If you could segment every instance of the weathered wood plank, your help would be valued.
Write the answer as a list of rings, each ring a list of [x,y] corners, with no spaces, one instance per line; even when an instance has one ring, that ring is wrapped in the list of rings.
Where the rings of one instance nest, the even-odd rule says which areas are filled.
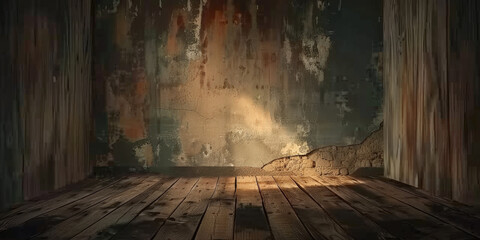
[[[313,177],[318,181],[324,184],[358,210],[369,216],[380,225],[396,236],[402,238],[436,238],[459,239],[470,239],[474,236],[469,235],[442,222],[420,211],[389,197],[375,193],[356,183],[351,181],[347,178],[343,177]]]
[[[2,124],[0,138],[0,188],[2,192],[0,199],[0,210],[24,199],[30,199],[82,180],[91,174],[93,164],[89,149],[91,144],[92,108],[92,31],[92,1],[69,1],[53,0],[39,4],[35,1],[3,0],[0,7],[2,17],[0,32],[2,36],[0,68],[0,120]]]
[[[421,211],[444,221],[447,223],[452,225],[479,238],[480,238],[480,219],[478,219],[455,209],[451,208],[445,206],[421,197],[407,193],[381,181],[363,178],[362,179],[349,177],[354,181],[363,186],[367,186],[376,192],[379,192],[384,194]]]
[[[181,178],[163,195],[145,209],[137,216],[121,231],[114,235],[113,239],[126,239],[124,240],[133,239],[152,239],[156,233],[164,223],[166,220],[184,200],[188,194],[199,180],[196,178]]]
[[[278,240],[285,239],[312,239],[312,237],[297,216],[289,203],[271,176],[258,176],[257,179],[261,195],[263,199],[264,207],[267,213],[267,215],[274,238]]]
[[[7,217],[0,221],[0,232],[8,229],[22,224],[31,219],[54,210],[76,202],[77,201],[93,195],[98,192],[111,186],[122,179],[114,179],[116,180],[101,181],[96,184],[82,188],[76,189],[43,202],[31,206],[27,208],[20,211],[17,211],[13,214],[7,214],[11,217]]]
[[[125,204],[116,209],[112,212],[74,237],[75,240],[86,239],[94,239],[98,240],[103,239],[109,239],[113,236],[140,213],[146,207],[156,200],[170,188],[178,179],[168,179],[166,178],[161,180],[157,183]]]
[[[468,204],[478,204],[480,200],[480,166],[478,162],[480,155],[478,144],[480,140],[480,73],[478,69],[480,61],[480,39],[479,30],[480,6],[476,0],[447,0],[425,1],[384,0],[384,76],[385,102],[384,106],[385,140],[385,176],[427,190],[435,195],[445,197]]]
[[[124,178],[110,186],[72,203],[66,205],[30,219],[18,225],[12,227],[0,232],[0,235],[12,236],[17,239],[26,239],[42,233],[53,227],[63,221],[86,209],[99,203],[105,199],[123,191],[129,186],[133,186],[144,180],[145,176],[137,177],[133,176],[129,178]]]
[[[406,239],[415,239],[423,236],[420,231],[416,230],[415,226],[411,226],[405,218],[402,218],[367,201],[361,196],[339,184],[327,180],[326,177],[312,177],[316,180],[324,185],[330,190],[347,202],[351,206],[361,213],[366,216],[391,233],[396,237]]]
[[[114,179],[101,179],[89,178],[87,179],[75,184],[69,185],[66,187],[55,191],[18,204],[12,206],[8,209],[0,213],[0,221],[6,218],[15,215],[19,215],[21,211],[23,213],[28,212],[28,209],[33,209],[45,204],[47,202],[54,202],[56,199],[65,197],[63,195],[86,188],[101,184],[106,181],[111,181]]]
[[[164,224],[157,233],[154,239],[158,240],[165,239],[179,240],[186,239],[192,239],[203,216],[206,210],[208,203],[214,192],[218,178],[201,178],[186,198],[184,202],[182,202],[171,216],[171,217],[166,220]]]
[[[220,240],[233,239],[234,225],[235,199],[235,177],[220,177],[218,181],[216,189],[198,229],[195,239],[201,240],[204,239],[216,239]]]
[[[239,240],[273,239],[267,219],[264,210],[261,196],[259,191],[257,182],[255,176],[237,176],[236,203],[235,218],[234,239]]]
[[[108,199],[106,199],[92,207],[87,209],[64,221],[55,226],[46,232],[35,238],[40,239],[46,238],[53,239],[70,239],[117,208],[127,202],[153,185],[161,179],[155,176],[150,176],[140,183],[126,188],[125,191],[115,195]]]
[[[472,216],[480,219],[480,207],[473,206],[454,201],[450,199],[434,196],[426,191],[401,182],[383,177],[376,177],[375,180],[383,182],[389,185],[397,188],[401,190],[420,197],[428,199],[432,201],[450,208],[456,209],[465,213]]]
[[[339,223],[342,227],[350,236],[354,236],[355,239],[362,239],[366,240],[373,239],[396,239],[391,234],[353,208],[342,199],[323,185],[309,177],[292,176],[292,177],[300,187],[314,199],[335,221]]]
[[[274,178],[282,192],[283,192],[298,216],[314,239],[352,239],[338,224],[334,222],[322,208],[304,192],[303,192],[289,176],[279,176]]]

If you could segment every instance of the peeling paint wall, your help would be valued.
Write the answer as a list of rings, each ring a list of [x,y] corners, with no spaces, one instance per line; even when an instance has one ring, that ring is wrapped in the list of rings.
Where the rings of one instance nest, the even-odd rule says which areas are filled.
[[[398,0],[385,0],[384,8],[385,98],[385,172],[388,177],[425,189],[437,195],[452,198],[459,201],[478,204],[480,197],[480,151],[478,145],[480,141],[480,42],[479,35],[480,5],[478,1],[470,0],[438,0],[432,1]]]
[[[94,100],[97,166],[254,166],[259,167],[276,158],[307,153],[313,149],[327,145],[342,145],[358,143],[378,127],[382,119],[382,45],[382,4],[380,0],[357,1],[353,0],[305,1],[241,0],[186,0],[174,1],[102,0],[96,2],[96,14],[94,55],[95,93]]]
[[[0,187],[0,210],[24,199],[29,199],[66,185],[83,179],[91,173],[94,164],[91,160],[89,149],[91,138],[91,91],[92,87],[91,74],[92,31],[91,26],[91,2],[86,0],[63,1],[59,0],[46,1],[28,0],[2,0],[0,4],[0,49],[1,53],[0,64]]]

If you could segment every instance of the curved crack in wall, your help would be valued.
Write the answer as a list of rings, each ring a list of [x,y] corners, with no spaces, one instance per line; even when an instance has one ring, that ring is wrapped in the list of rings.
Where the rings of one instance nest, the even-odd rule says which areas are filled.
[[[139,0],[105,0],[97,2],[95,39],[96,123],[97,166],[143,166],[147,167],[180,166],[243,166],[260,167],[271,159],[292,155],[306,154],[315,146],[357,143],[371,132],[371,126],[377,126],[382,104],[381,53],[381,1],[375,0],[360,3],[354,0],[342,1],[342,8],[338,7],[338,1],[292,1],[279,3],[273,0],[189,0],[169,2],[147,2]]]
[[[343,146],[330,146],[317,149],[305,155],[299,155],[281,158],[271,161],[261,168],[267,171],[292,172],[301,175],[348,175],[354,173],[361,168],[383,168],[384,164],[383,143],[383,123],[379,129],[374,132],[359,144]]]

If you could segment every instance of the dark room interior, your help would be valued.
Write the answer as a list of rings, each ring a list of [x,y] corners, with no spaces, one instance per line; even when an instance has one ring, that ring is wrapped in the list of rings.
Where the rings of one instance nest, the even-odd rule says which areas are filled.
[[[480,239],[480,1],[476,0],[0,0],[0,239],[217,239],[336,239]]]

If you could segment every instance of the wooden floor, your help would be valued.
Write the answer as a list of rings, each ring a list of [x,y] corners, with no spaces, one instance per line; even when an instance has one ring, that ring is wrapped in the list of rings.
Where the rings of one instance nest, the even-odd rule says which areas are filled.
[[[480,213],[478,209],[443,199],[431,197],[420,190],[392,181],[381,178],[264,176],[182,178],[164,177],[157,175],[135,175],[121,178],[97,180],[89,179],[71,188],[24,204],[0,215],[0,239],[190,239],[475,239],[480,237]]]

